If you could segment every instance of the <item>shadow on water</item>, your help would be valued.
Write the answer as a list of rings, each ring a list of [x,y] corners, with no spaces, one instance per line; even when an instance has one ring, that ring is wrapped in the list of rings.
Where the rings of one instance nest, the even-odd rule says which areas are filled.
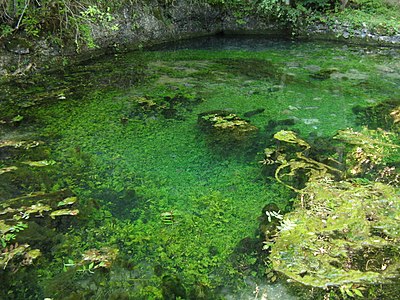
[[[221,51],[225,50],[232,51],[238,50],[239,51],[264,51],[270,49],[287,49],[292,45],[299,43],[294,40],[289,39],[284,39],[281,37],[277,37],[262,35],[228,35],[220,34],[222,35],[208,36],[191,39],[186,39],[154,46],[148,49],[154,51],[166,51],[189,50],[206,50]]]

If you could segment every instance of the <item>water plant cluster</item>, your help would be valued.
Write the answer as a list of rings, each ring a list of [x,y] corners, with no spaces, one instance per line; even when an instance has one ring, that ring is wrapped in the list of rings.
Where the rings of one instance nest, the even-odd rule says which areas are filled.
[[[144,51],[112,56],[64,70],[1,85],[1,191],[1,299],[8,299],[235,299],[276,295],[272,289],[288,279],[298,283],[280,289],[286,299],[316,299],[356,296],[389,298],[396,291],[389,283],[398,263],[397,239],[398,127],[399,104],[397,52],[387,49],[274,41],[261,51],[217,50]],[[358,275],[357,280],[349,282],[348,274]]]
[[[324,290],[325,297],[339,298],[346,296],[353,297],[357,296],[371,298],[389,297],[397,292],[393,287],[398,283],[398,227],[397,222],[399,210],[398,183],[399,174],[396,168],[399,156],[399,143],[397,134],[381,130],[377,131],[365,129],[361,132],[356,132],[350,129],[339,131],[334,138],[344,150],[343,156],[338,160],[333,157],[326,159],[322,162],[305,153],[311,147],[308,143],[296,137],[293,132],[281,131],[274,136],[277,140],[289,143],[290,147],[280,146],[275,160],[268,167],[278,164],[275,171],[276,179],[298,193],[294,211],[284,216],[271,215],[282,220],[276,225],[278,232],[268,232],[266,245],[272,249],[270,258],[276,271],[303,285]],[[374,287],[378,284],[388,287],[378,290]],[[292,157],[288,159],[287,152],[291,153]],[[276,234],[273,238],[270,233]]]

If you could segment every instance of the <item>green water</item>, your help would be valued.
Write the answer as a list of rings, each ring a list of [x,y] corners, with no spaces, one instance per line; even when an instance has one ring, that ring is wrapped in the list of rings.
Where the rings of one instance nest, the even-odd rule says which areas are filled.
[[[263,207],[274,202],[283,211],[289,209],[292,194],[272,179],[267,179],[261,170],[262,151],[271,143],[272,134],[279,129],[295,130],[305,139],[314,140],[332,137],[337,130],[349,127],[361,128],[352,109],[357,106],[364,107],[392,99],[400,99],[400,51],[387,48],[369,48],[337,44],[282,41],[269,41],[264,38],[220,39],[191,41],[157,50],[114,55],[58,72],[49,72],[26,80],[18,80],[2,86],[1,108],[4,121],[1,129],[2,139],[40,140],[43,144],[34,149],[3,154],[0,167],[19,165],[19,170],[2,174],[0,199],[4,200],[38,191],[49,192],[68,189],[78,197],[80,213],[76,216],[64,216],[46,225],[39,237],[32,242],[43,254],[34,265],[10,275],[4,271],[1,275],[9,278],[4,285],[8,290],[4,297],[12,299],[163,299],[254,299],[253,291],[267,282],[264,273],[268,266],[262,253],[262,238],[258,229]],[[211,110],[226,110],[244,118],[260,129],[257,138],[243,145],[213,143],[212,138],[197,125],[198,114]],[[86,250],[104,248],[119,250],[110,268],[85,271],[80,263]],[[278,284],[278,288],[264,288],[272,299],[296,299]],[[23,161],[45,160],[55,163],[43,168],[21,165]],[[168,100],[180,96],[182,101],[170,108]],[[244,113],[258,109],[265,110],[245,118]],[[150,102],[155,106],[151,109],[142,109]],[[76,266],[64,266],[70,259]],[[137,104],[145,98],[146,104]]]

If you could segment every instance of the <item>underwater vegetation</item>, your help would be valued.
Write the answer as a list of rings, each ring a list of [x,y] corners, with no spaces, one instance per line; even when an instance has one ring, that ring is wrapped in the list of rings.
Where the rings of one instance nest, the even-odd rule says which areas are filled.
[[[381,129],[375,130],[364,128],[359,132],[349,129],[338,131],[331,143],[339,143],[338,149],[342,149],[340,161],[334,155],[329,162],[320,162],[307,152],[311,147],[307,142],[297,137],[295,133],[288,131],[280,131],[273,137],[289,146],[281,145],[275,150],[267,148],[264,154],[269,161],[264,167],[270,168],[276,164],[275,175],[277,180],[298,193],[293,210],[284,216],[274,210],[266,211],[269,225],[265,229],[266,240],[264,248],[271,251],[270,258],[273,270],[287,277],[292,281],[303,286],[320,289],[319,297],[329,298],[364,297],[370,299],[386,299],[397,293],[397,286],[399,282],[399,230],[398,226],[400,198],[398,189],[400,174],[396,168],[399,163],[400,146],[398,134]],[[391,128],[398,127],[394,108],[390,111],[380,111],[373,115],[373,121],[386,121],[391,117]],[[374,106],[365,111],[374,111]],[[318,292],[312,291],[317,298]],[[340,170],[331,165],[339,166]]]
[[[398,71],[383,67],[396,62],[386,50],[334,45],[284,42],[259,51],[217,50],[144,51],[108,57],[56,73],[45,73],[42,78],[20,79],[12,90],[13,83],[2,85],[0,128],[0,163],[1,299],[259,299],[263,297],[293,299],[323,299],[329,294],[332,299],[362,295],[369,299],[389,299],[396,291],[398,260],[398,230],[399,104]],[[312,75],[322,70],[332,70],[323,79]]]

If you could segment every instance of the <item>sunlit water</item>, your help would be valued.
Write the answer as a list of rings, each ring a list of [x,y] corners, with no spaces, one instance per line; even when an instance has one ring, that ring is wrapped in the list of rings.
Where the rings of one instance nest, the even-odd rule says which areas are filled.
[[[57,72],[42,74],[27,80],[21,79],[2,85],[1,108],[4,116],[0,131],[2,140],[40,140],[42,144],[37,149],[2,151],[0,167],[18,166],[19,170],[2,174],[0,199],[4,200],[38,191],[49,192],[67,188],[79,198],[79,216],[63,216],[63,221],[45,224],[63,234],[56,238],[45,231],[32,242],[45,254],[34,267],[27,270],[21,269],[5,285],[11,289],[8,299],[82,299],[79,295],[92,299],[218,299],[260,299],[265,295],[270,299],[297,299],[284,285],[266,285],[264,271],[267,267],[261,258],[262,237],[258,231],[262,207],[275,202],[283,211],[289,204],[291,194],[281,186],[265,178],[260,161],[264,147],[270,145],[273,133],[281,129],[295,130],[305,139],[331,138],[339,128],[360,127],[352,110],[356,106],[366,106],[392,99],[399,99],[400,70],[399,49],[371,48],[329,43],[313,43],[273,40],[263,37],[212,37],[165,45],[151,50],[110,56]],[[211,138],[197,126],[198,114],[211,110],[226,110],[246,119],[259,128],[258,138],[249,145],[214,145]],[[118,249],[118,256],[109,269],[87,272],[81,267],[62,267],[70,260],[78,265],[86,250],[103,248]],[[40,160],[55,161],[48,166],[41,168],[20,163]],[[171,107],[169,101],[175,97],[185,99]]]

